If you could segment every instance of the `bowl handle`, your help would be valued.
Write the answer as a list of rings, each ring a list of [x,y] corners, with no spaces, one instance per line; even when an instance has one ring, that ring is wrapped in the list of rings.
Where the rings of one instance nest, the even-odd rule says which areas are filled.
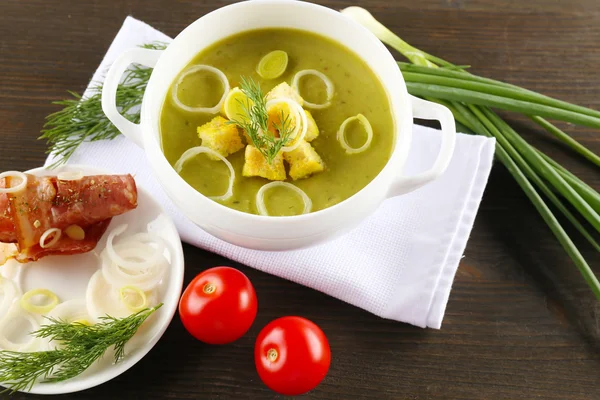
[[[451,111],[447,108],[439,104],[423,100],[410,95],[412,104],[414,118],[429,120],[438,120],[441,125],[442,142],[440,151],[435,162],[431,168],[426,171],[413,176],[399,176],[391,187],[388,197],[392,197],[404,194],[415,190],[427,184],[441,176],[447,168],[454,152],[456,137],[456,131],[455,122]]]
[[[135,48],[124,52],[112,63],[104,81],[102,92],[102,109],[107,117],[117,128],[122,133],[130,140],[143,149],[142,131],[139,123],[135,124],[124,117],[119,111],[116,104],[116,92],[122,76],[130,64],[134,63],[153,68],[162,54],[163,50],[153,50],[141,48]]]

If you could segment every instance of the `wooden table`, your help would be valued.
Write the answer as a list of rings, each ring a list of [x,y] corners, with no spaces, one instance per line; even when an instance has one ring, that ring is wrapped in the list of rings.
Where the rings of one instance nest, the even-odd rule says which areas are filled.
[[[362,398],[391,399],[600,399],[600,308],[575,268],[502,165],[495,166],[451,295],[443,328],[439,331],[422,329],[382,319],[317,292],[237,264],[186,245],[186,283],[202,269],[226,263],[242,269],[255,284],[262,307],[250,333],[236,343],[223,347],[206,346],[189,337],[176,317],[161,341],[138,365],[115,380],[77,395],[58,396],[62,399],[276,398],[260,381],[253,366],[253,341],[261,327],[278,316],[300,314],[318,323],[330,338],[333,360],[328,377],[306,398],[331,399]],[[476,73],[518,84],[565,100],[600,109],[600,3],[596,0],[555,1],[551,0],[369,0],[355,1],[329,0],[322,3],[337,9],[354,4],[368,7],[384,24],[418,47],[459,64],[470,64]],[[2,0],[0,8],[0,170],[25,170],[43,164],[45,144],[37,139],[46,115],[59,109],[49,102],[63,98],[67,89],[82,92],[127,14],[132,14],[173,37],[195,19],[229,1],[96,0],[92,1]],[[597,189],[600,185],[599,171],[526,122],[513,118],[515,128]],[[598,153],[600,142],[597,131],[566,127],[573,136]],[[597,274],[600,258],[574,234]],[[13,399],[27,399],[35,396],[15,395]]]

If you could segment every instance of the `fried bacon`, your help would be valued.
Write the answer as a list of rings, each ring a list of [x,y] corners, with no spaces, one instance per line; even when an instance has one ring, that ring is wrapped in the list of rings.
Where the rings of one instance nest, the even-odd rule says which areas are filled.
[[[107,228],[112,217],[122,214],[137,207],[137,189],[132,175],[108,175],[86,176],[79,180],[60,180],[55,177],[39,177],[27,174],[27,185],[23,191],[0,195],[0,242],[17,244],[14,246],[4,246],[4,250],[0,252],[0,266],[3,259],[14,258],[20,262],[34,261],[47,255],[70,254],[79,254],[93,250]],[[48,229],[55,228],[62,230],[72,225],[78,225],[86,234],[78,240],[63,234],[53,246],[44,248],[40,246],[40,238]],[[0,187],[11,186],[11,177],[7,177],[4,182],[0,181]]]

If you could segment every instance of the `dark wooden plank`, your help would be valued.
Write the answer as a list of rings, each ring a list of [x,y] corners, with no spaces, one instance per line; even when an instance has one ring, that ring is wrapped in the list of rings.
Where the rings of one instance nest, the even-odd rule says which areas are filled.
[[[600,308],[575,268],[503,167],[496,165],[451,295],[443,330],[432,331],[384,320],[317,292],[231,262],[186,245],[186,283],[200,270],[224,263],[241,268],[254,282],[262,308],[249,334],[231,346],[208,347],[188,337],[177,317],[155,349],[137,366],[111,382],[78,395],[87,399],[124,398],[164,399],[169,398],[272,398],[277,397],[260,383],[252,361],[253,340],[262,326],[275,317],[290,314],[304,315],[318,323],[329,336],[334,357],[330,373],[320,387],[306,397],[324,399],[354,398],[461,399],[600,399]],[[352,4],[366,6],[384,23],[413,45],[454,62],[471,65],[476,73],[520,85],[579,104],[600,108],[600,79],[596,73],[600,62],[600,3],[595,0],[554,1],[550,0],[496,0],[346,1],[330,0],[321,3],[339,9]],[[67,89],[82,92],[126,15],[132,15],[173,36],[202,14],[228,3],[224,1],[191,1],[131,0],[119,2],[85,1],[3,0],[0,9],[0,170],[33,168],[43,163],[45,144],[36,139],[46,114],[58,109],[49,102],[63,97]],[[523,120],[509,115],[512,122],[526,137],[599,190],[600,173]],[[567,126],[567,130],[597,153],[600,149],[598,131]],[[599,257],[577,238],[597,274]],[[36,396],[14,395],[13,399],[28,399]],[[63,395],[59,399],[80,398],[76,395]]]

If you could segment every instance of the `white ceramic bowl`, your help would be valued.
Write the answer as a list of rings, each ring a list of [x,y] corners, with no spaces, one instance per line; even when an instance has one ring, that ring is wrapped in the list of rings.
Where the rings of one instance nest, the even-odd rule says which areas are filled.
[[[289,0],[253,0],[223,7],[200,18],[182,31],[163,52],[138,48],[127,51],[116,60],[107,74],[102,95],[102,106],[105,113],[124,135],[144,149],[155,176],[171,199],[188,218],[210,234],[235,245],[262,250],[286,250],[304,247],[325,241],[354,227],[375,210],[385,198],[401,195],[416,189],[440,176],[447,167],[454,149],[455,127],[452,115],[446,107],[409,96],[402,75],[394,59],[382,43],[365,28],[334,10],[309,3]],[[353,51],[368,64],[378,77],[387,91],[395,124],[396,141],[393,153],[388,163],[375,179],[359,192],[345,201],[323,210],[299,216],[283,217],[258,216],[230,209],[203,196],[183,180],[169,164],[162,152],[159,121],[161,109],[173,80],[194,56],[212,44],[240,32],[267,27],[287,27],[313,32],[337,41]],[[442,127],[443,143],[437,160],[430,170],[415,176],[403,177],[402,172],[411,144],[413,118],[439,120]],[[117,85],[123,73],[131,63],[139,63],[154,68],[144,96],[141,112],[141,125],[132,124],[117,112],[115,97]]]

